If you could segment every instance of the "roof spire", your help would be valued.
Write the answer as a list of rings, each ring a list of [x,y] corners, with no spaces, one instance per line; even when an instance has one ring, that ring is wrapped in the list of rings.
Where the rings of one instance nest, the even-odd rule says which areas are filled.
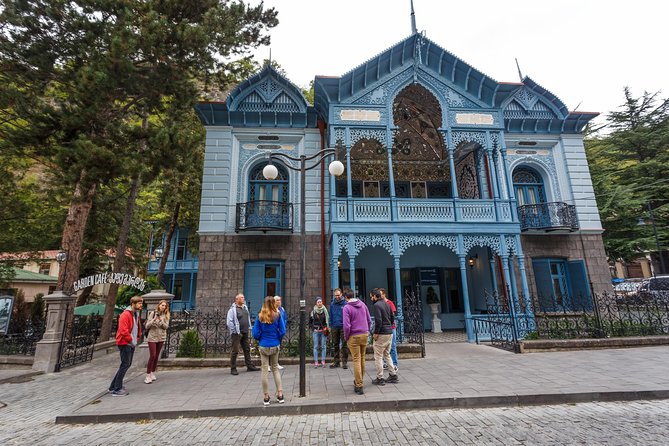
[[[515,60],[517,67],[518,73],[520,80],[521,84],[523,82],[523,78],[519,65],[518,59],[516,57]]]
[[[272,61],[271,46],[269,49],[269,56],[268,65],[270,66],[272,65]]]
[[[417,31],[415,17],[413,2],[413,0],[410,0],[411,8],[411,19],[412,35],[417,33]]]

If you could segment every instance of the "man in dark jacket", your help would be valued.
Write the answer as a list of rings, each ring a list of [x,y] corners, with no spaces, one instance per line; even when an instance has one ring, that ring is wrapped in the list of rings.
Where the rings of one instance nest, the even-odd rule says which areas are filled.
[[[113,396],[127,396],[128,392],[123,387],[123,380],[126,373],[132,364],[135,348],[141,336],[140,312],[143,305],[143,298],[139,295],[131,298],[129,307],[125,309],[119,317],[117,333],[116,334],[116,343],[120,352],[121,364],[113,380],[110,385],[109,390]]]
[[[393,383],[397,383],[398,379],[396,371],[390,355],[390,351],[392,340],[394,317],[390,307],[383,298],[383,294],[378,288],[374,288],[371,293],[371,297],[373,302],[374,323],[373,340],[374,357],[377,374],[377,377],[371,382],[376,385],[385,385],[386,382]],[[384,381],[383,368],[383,361],[387,361],[390,377]]]
[[[339,367],[341,362],[342,368],[347,369],[348,351],[347,343],[344,341],[343,332],[343,310],[346,303],[342,295],[341,289],[337,288],[334,291],[334,298],[331,302],[330,307],[330,332],[333,345],[333,354],[334,362],[330,366],[330,368],[335,368]]]

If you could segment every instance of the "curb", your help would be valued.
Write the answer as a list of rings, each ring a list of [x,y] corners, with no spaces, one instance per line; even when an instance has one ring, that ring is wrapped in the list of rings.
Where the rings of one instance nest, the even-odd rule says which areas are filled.
[[[86,415],[69,414],[56,416],[55,424],[92,424],[114,422],[136,422],[140,420],[154,420],[208,417],[244,417],[326,414],[344,412],[373,411],[392,411],[426,409],[461,409],[564,404],[645,400],[669,399],[669,390],[650,390],[648,391],[622,391],[600,392],[564,393],[528,395],[501,395],[495,396],[461,397],[396,400],[352,401],[333,403],[315,403],[297,404],[287,403],[283,405],[274,404],[268,407],[257,406],[175,411],[157,411]],[[105,393],[101,393],[96,400]]]
[[[44,371],[36,371],[26,370],[25,373],[18,374],[14,376],[2,379],[0,379],[0,384],[13,383],[20,383],[25,382],[31,380],[33,376],[44,374]]]

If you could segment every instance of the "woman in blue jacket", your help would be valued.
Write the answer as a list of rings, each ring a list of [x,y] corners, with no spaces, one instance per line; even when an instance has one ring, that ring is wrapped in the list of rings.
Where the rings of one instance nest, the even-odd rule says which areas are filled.
[[[259,341],[259,351],[261,358],[261,376],[264,398],[263,402],[266,407],[270,404],[268,376],[268,369],[270,366],[274,377],[276,391],[276,395],[278,403],[284,403],[284,397],[282,387],[281,376],[278,367],[279,346],[286,330],[285,320],[277,309],[275,303],[273,296],[267,296],[259,313],[252,330],[252,334],[255,339]]]

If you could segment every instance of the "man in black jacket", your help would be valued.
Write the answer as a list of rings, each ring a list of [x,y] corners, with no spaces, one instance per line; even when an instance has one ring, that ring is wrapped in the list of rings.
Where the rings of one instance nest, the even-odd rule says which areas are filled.
[[[386,382],[391,383],[398,383],[398,377],[390,353],[392,338],[394,318],[390,307],[385,301],[381,292],[378,288],[374,288],[371,293],[371,298],[374,303],[373,307],[374,319],[373,343],[374,355],[377,376],[371,383],[378,385],[385,385]],[[387,364],[390,376],[385,381],[383,371],[383,364],[384,358]]]

